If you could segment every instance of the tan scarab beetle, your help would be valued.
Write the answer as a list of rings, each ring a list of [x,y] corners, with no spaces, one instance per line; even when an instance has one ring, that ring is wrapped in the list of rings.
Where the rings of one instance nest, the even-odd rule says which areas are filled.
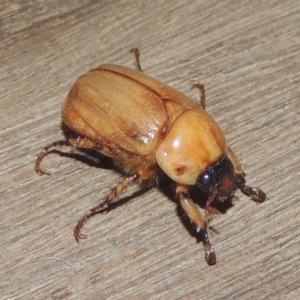
[[[112,158],[117,166],[127,175],[109,194],[105,201],[94,207],[80,219],[74,230],[75,240],[87,237],[80,233],[84,223],[91,217],[100,212],[125,191],[131,183],[136,182],[149,186],[155,185],[165,174],[176,183],[176,198],[195,227],[196,233],[203,241],[205,248],[205,257],[208,264],[212,265],[216,263],[215,253],[211,246],[207,230],[208,216],[217,210],[211,206],[212,202],[223,201],[233,196],[237,188],[256,202],[263,202],[266,198],[265,193],[257,188],[245,186],[245,175],[237,158],[231,149],[227,146],[225,137],[221,129],[211,116],[205,110],[205,99],[204,86],[200,84],[196,85],[202,93],[200,104],[196,103],[180,92],[154,79],[143,74],[140,66],[138,49],[132,49],[137,61],[138,70],[133,70],[122,66],[106,64],[98,67],[79,77],[71,89],[62,107],[62,122],[74,133],[65,140],[55,142],[45,147],[38,155],[35,165],[36,172],[41,175],[45,173],[40,166],[44,156],[58,146],[70,146],[81,148],[93,149],[108,157]],[[188,193],[192,186],[196,186],[201,190],[208,193],[204,218]]]

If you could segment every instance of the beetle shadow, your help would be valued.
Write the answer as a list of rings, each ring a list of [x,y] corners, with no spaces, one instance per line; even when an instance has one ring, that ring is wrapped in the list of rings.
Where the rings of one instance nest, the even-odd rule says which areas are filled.
[[[107,213],[110,211],[122,206],[133,199],[141,196],[146,193],[149,189],[150,188],[142,188],[137,191],[136,191],[129,195],[118,199],[114,202],[110,203],[109,206],[100,211],[99,214],[106,213]]]
[[[74,146],[70,146],[71,150],[70,152],[66,152],[59,150],[53,149],[55,150],[50,151],[50,152],[58,154],[63,157],[74,159],[88,165],[88,166],[93,167],[105,169],[116,169],[113,164],[111,158],[107,157],[103,155],[99,152],[94,149],[77,148]],[[66,138],[66,139],[71,138],[78,138],[78,135],[73,131],[63,122],[61,122],[60,126],[63,133]]]
[[[117,169],[112,162],[110,158],[103,155],[91,149],[76,149],[76,152],[65,152],[55,149],[48,153],[52,153],[60,155],[60,156],[69,158],[74,159],[83,163],[91,167],[99,168],[104,169],[108,169],[117,170]]]
[[[177,214],[180,218],[183,224],[192,237],[196,238],[197,242],[198,243],[203,241],[202,237],[196,232],[195,227],[191,222],[179,203],[175,200],[175,187],[173,182],[169,179],[165,179],[164,182],[161,182],[158,187],[161,192],[173,202],[176,203],[176,208]],[[190,191],[190,196],[193,200],[200,208],[204,209],[209,196],[207,192],[202,191],[196,187],[192,187]],[[219,201],[213,202],[213,207],[222,214],[226,214],[227,210],[233,207],[233,198],[229,198],[224,201]],[[220,233],[212,226],[207,227],[216,234]]]
[[[108,170],[114,171],[124,175],[114,164],[112,159],[92,149],[81,149],[77,148],[75,152],[63,152],[59,150],[55,149],[49,152],[60,155],[60,156],[77,160],[91,167]],[[99,214],[108,212],[118,207],[123,205],[131,200],[140,196],[147,192],[151,188],[142,188],[125,197],[121,197],[114,202],[110,203],[109,206],[100,211]]]

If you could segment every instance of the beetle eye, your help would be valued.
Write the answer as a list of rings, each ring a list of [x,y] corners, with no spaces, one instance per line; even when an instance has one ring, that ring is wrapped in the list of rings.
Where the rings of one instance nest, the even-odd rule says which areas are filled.
[[[211,169],[207,170],[202,176],[198,178],[197,183],[198,188],[204,191],[208,191],[210,188],[215,186],[216,182],[215,174],[213,170]]]

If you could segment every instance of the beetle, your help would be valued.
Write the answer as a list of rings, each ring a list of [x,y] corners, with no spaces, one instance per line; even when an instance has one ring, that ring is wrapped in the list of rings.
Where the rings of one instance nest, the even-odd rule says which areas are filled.
[[[208,224],[211,214],[219,212],[212,206],[213,202],[222,201],[232,198],[238,189],[252,200],[261,203],[266,199],[266,194],[259,188],[246,186],[245,174],[237,157],[227,144],[224,134],[216,122],[205,110],[205,87],[201,84],[194,85],[200,90],[200,103],[195,102],[180,92],[144,74],[141,67],[139,50],[135,48],[130,51],[135,55],[137,71],[120,65],[107,64],[101,65],[80,76],[70,90],[61,109],[62,121],[70,130],[72,134],[66,136],[66,140],[59,140],[48,145],[39,153],[35,163],[35,171],[40,175],[47,174],[41,167],[42,159],[58,146],[72,146],[78,148],[95,150],[105,156],[112,158],[115,163],[127,176],[113,188],[104,201],[94,207],[79,220],[74,230],[74,235],[77,242],[88,237],[80,232],[88,219],[105,209],[133,183],[138,182],[143,186],[154,186],[166,175],[176,184],[175,196],[194,227],[196,235],[203,241],[206,261],[210,265],[216,264],[216,256],[209,239]],[[204,217],[190,195],[190,191],[193,186],[207,193],[208,197],[205,206],[205,215]]]

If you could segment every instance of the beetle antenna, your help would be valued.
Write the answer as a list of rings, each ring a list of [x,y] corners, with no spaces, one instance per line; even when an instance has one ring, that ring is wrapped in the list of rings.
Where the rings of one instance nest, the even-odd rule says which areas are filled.
[[[266,199],[266,195],[261,189],[254,187],[249,187],[245,185],[245,180],[242,176],[238,175],[236,175],[235,178],[235,187],[236,189],[240,189],[242,193],[249,197],[252,201],[260,203],[264,202]]]
[[[240,189],[246,196],[250,197],[251,200],[255,202],[261,203],[265,201],[266,197],[266,195],[261,189],[254,187],[249,187],[245,185],[242,185],[240,188]]]

